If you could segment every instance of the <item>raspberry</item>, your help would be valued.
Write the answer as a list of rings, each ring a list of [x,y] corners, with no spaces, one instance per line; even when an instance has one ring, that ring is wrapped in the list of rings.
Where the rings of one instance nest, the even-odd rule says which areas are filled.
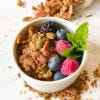
[[[79,65],[78,61],[74,59],[67,59],[61,64],[60,71],[63,75],[67,76],[75,72],[77,69]]]
[[[63,40],[59,40],[56,45],[56,50],[58,54],[61,54],[65,49],[66,51],[66,49],[71,47],[71,44],[67,41]]]
[[[40,32],[46,34],[44,33],[51,32],[56,33],[57,29],[59,29],[59,27],[57,23],[50,21],[46,21],[48,22],[43,23],[40,28]]]

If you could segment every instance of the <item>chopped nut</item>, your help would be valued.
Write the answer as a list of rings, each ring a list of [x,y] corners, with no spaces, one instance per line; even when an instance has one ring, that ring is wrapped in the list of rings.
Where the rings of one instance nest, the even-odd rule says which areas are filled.
[[[47,57],[41,54],[41,55],[37,57],[37,60],[44,63],[47,63],[48,59]]]
[[[55,39],[56,38],[56,34],[51,32],[50,32],[46,34],[46,37],[50,39]]]
[[[50,55],[50,51],[44,50],[46,51],[42,51],[42,54],[45,56],[49,56]]]

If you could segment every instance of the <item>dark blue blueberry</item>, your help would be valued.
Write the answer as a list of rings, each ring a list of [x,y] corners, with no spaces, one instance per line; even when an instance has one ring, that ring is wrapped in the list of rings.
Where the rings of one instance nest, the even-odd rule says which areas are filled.
[[[67,76],[65,76],[58,71],[58,72],[55,73],[53,77],[53,79],[54,81],[62,79],[66,77]]]
[[[56,71],[59,70],[61,62],[62,62],[62,59],[60,57],[56,56],[57,57],[53,57],[49,59],[48,64],[48,68],[52,70],[52,71]]]
[[[40,28],[40,32],[45,34],[45,33],[49,32],[53,32],[56,33],[56,32],[59,28],[58,24],[56,22],[48,21],[44,23],[43,23]]]
[[[68,32],[64,29],[58,29],[56,33],[58,41],[59,40],[67,40],[67,34]]]

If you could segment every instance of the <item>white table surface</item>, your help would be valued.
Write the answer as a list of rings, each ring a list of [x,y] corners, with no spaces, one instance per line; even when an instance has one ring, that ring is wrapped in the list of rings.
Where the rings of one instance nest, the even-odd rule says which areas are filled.
[[[22,78],[18,78],[17,73],[18,75],[18,71],[13,61],[12,52],[12,48],[13,42],[17,34],[24,25],[29,24],[24,22],[23,23],[22,18],[28,15],[33,15],[31,8],[32,5],[36,5],[41,1],[39,0],[24,0],[22,1],[26,1],[26,6],[25,8],[21,8],[17,6],[16,1],[18,0],[0,0],[1,1],[0,4],[0,100],[29,100],[29,97],[32,97],[32,100],[43,100],[43,98],[36,97],[36,94],[29,91],[24,87]],[[85,21],[88,21],[90,25],[90,32],[88,42],[90,47],[88,51],[88,55],[86,64],[84,68],[85,70],[86,68],[89,72],[89,75],[91,79],[91,81],[95,79],[93,78],[92,74],[93,70],[100,64],[100,0],[95,0],[92,5],[83,12],[82,13],[82,17],[72,21],[75,25],[77,25]],[[90,86],[90,89],[82,95],[82,100],[86,100],[86,98],[93,98],[93,100],[100,100],[100,79],[98,82],[98,88],[94,88]],[[25,94],[20,95],[20,91],[25,91],[23,90],[27,90]],[[88,18],[86,16],[90,14],[94,15]],[[13,68],[9,68],[10,65]],[[40,0],[42,1],[44,0]],[[90,92],[91,90],[91,94]]]

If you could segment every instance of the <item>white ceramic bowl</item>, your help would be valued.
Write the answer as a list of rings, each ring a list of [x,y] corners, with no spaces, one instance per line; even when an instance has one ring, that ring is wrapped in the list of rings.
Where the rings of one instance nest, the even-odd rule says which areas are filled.
[[[23,78],[29,85],[37,90],[44,92],[51,93],[63,90],[64,89],[69,86],[76,80],[83,68],[83,64],[85,63],[87,52],[85,51],[83,55],[82,63],[81,64],[77,70],[77,71],[72,74],[69,76],[63,79],[55,81],[43,81],[37,80],[29,76],[23,72],[20,68],[17,63],[16,54],[17,54],[16,52],[16,48],[17,44],[16,43],[16,39],[14,45],[13,50],[14,60],[16,64],[16,65],[18,68]],[[66,20],[60,18],[52,17],[46,17],[38,19],[35,20],[31,23],[22,29],[18,34],[18,35],[20,34],[24,34],[27,30],[29,26],[38,26],[47,21],[52,21],[56,22],[61,26],[65,28],[70,32],[73,33],[75,30],[76,29],[74,25],[70,22]]]

